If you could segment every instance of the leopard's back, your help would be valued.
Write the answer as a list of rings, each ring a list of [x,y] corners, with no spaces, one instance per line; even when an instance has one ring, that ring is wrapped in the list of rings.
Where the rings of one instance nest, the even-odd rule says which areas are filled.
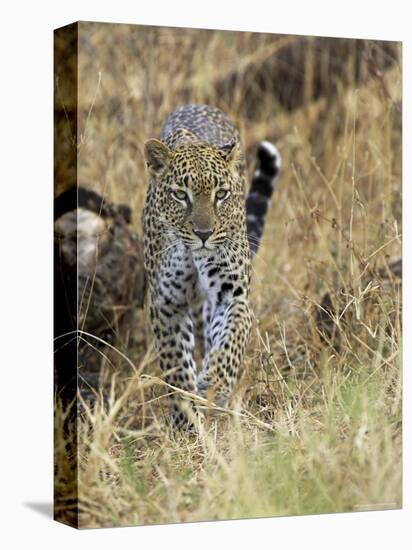
[[[219,109],[213,106],[201,104],[189,104],[178,108],[167,117],[161,132],[161,140],[173,149],[180,145],[192,141],[197,141],[206,144],[214,145],[220,148],[233,143],[234,141],[239,142],[239,136],[237,131],[225,114]]]

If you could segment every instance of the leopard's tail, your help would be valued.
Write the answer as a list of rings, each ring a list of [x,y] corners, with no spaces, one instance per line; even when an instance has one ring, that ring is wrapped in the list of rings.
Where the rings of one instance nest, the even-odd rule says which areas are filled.
[[[281,166],[281,157],[276,147],[270,141],[263,141],[259,143],[256,156],[256,166],[246,200],[246,210],[247,230],[249,245],[252,257],[254,256],[258,249],[263,232],[268,208],[275,185]]]

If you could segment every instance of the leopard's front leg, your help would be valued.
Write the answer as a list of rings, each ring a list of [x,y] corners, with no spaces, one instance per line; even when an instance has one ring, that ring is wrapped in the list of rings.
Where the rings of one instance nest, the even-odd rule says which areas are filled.
[[[194,348],[195,344],[193,322],[191,316],[191,306],[197,274],[190,256],[182,246],[174,246],[168,249],[168,243],[163,248],[167,251],[154,266],[150,261],[150,256],[146,264],[146,270],[149,289],[150,303],[150,321],[156,347],[165,381],[179,390],[196,394],[197,390],[196,375],[196,366],[194,358]],[[193,401],[182,392],[171,390],[171,416],[172,424],[178,428],[192,428],[200,419],[200,415]]]
[[[212,305],[213,314],[208,327],[208,336],[212,343],[209,353],[204,359],[202,369],[198,381],[198,388],[199,394],[210,399],[220,406],[226,406],[238,377],[240,368],[243,362],[251,327],[251,316],[246,296],[240,297],[235,295],[236,291],[236,288],[226,292],[223,300],[219,303]],[[221,286],[224,288],[225,283]]]
[[[175,305],[168,300],[158,299],[151,304],[150,309],[151,324],[159,357],[161,369],[164,374],[164,378],[167,383],[179,389],[195,394],[197,390],[196,375],[196,367],[194,357],[194,346],[193,323],[188,310],[182,309],[182,305]],[[192,400],[183,394],[178,392],[171,394],[171,420],[174,427],[181,428],[191,428],[200,421],[199,412]]]

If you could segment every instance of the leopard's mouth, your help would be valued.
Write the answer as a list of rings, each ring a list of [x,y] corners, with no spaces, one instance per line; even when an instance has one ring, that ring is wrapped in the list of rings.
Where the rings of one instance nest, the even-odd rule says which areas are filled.
[[[225,243],[226,239],[226,234],[219,234],[221,235],[216,235],[213,239],[209,239],[205,241],[203,241],[200,239],[194,243],[194,246],[191,246],[192,250],[199,251],[215,251],[219,248]]]
[[[197,251],[212,251],[216,250],[216,246],[212,243],[206,242],[208,241],[204,242],[201,241],[200,243],[194,243],[194,246],[191,247],[193,251],[199,252]]]
[[[198,238],[194,239],[189,236],[185,238],[181,237],[181,241],[186,247],[192,251],[205,253],[215,251],[221,247],[225,243],[227,238],[225,233],[218,233],[220,234],[215,234],[211,237],[205,240]]]

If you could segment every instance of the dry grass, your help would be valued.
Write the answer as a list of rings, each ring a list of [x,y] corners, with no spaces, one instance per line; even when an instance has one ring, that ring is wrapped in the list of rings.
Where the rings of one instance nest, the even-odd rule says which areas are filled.
[[[401,46],[365,43],[364,54],[359,58],[353,41],[317,41],[298,37],[82,24],[80,28],[80,65],[79,72],[80,134],[78,138],[79,181],[116,201],[129,203],[134,209],[136,230],[140,232],[139,218],[146,187],[143,148],[145,139],[159,136],[162,119],[178,105],[187,102],[209,102],[222,108],[240,128],[252,172],[254,147],[261,138],[274,140],[282,155],[283,168],[268,218],[264,237],[254,268],[252,303],[256,319],[242,379],[230,413],[215,411],[209,416],[204,435],[197,437],[169,433],[164,423],[166,386],[161,381],[152,347],[145,335],[143,314],[132,329],[141,336],[133,343],[109,351],[105,366],[106,386],[93,405],[79,402],[78,440],[79,470],[79,527],[94,527],[394,508],[401,507],[401,285],[388,266],[392,258],[401,256]],[[321,338],[314,317],[326,292],[336,307],[328,320],[334,328],[335,339]],[[62,430],[56,430],[57,464],[56,485],[64,488],[68,465]],[[60,505],[67,508],[76,504],[62,497]],[[57,410],[58,422],[65,412]],[[92,345],[93,338],[81,335]]]

